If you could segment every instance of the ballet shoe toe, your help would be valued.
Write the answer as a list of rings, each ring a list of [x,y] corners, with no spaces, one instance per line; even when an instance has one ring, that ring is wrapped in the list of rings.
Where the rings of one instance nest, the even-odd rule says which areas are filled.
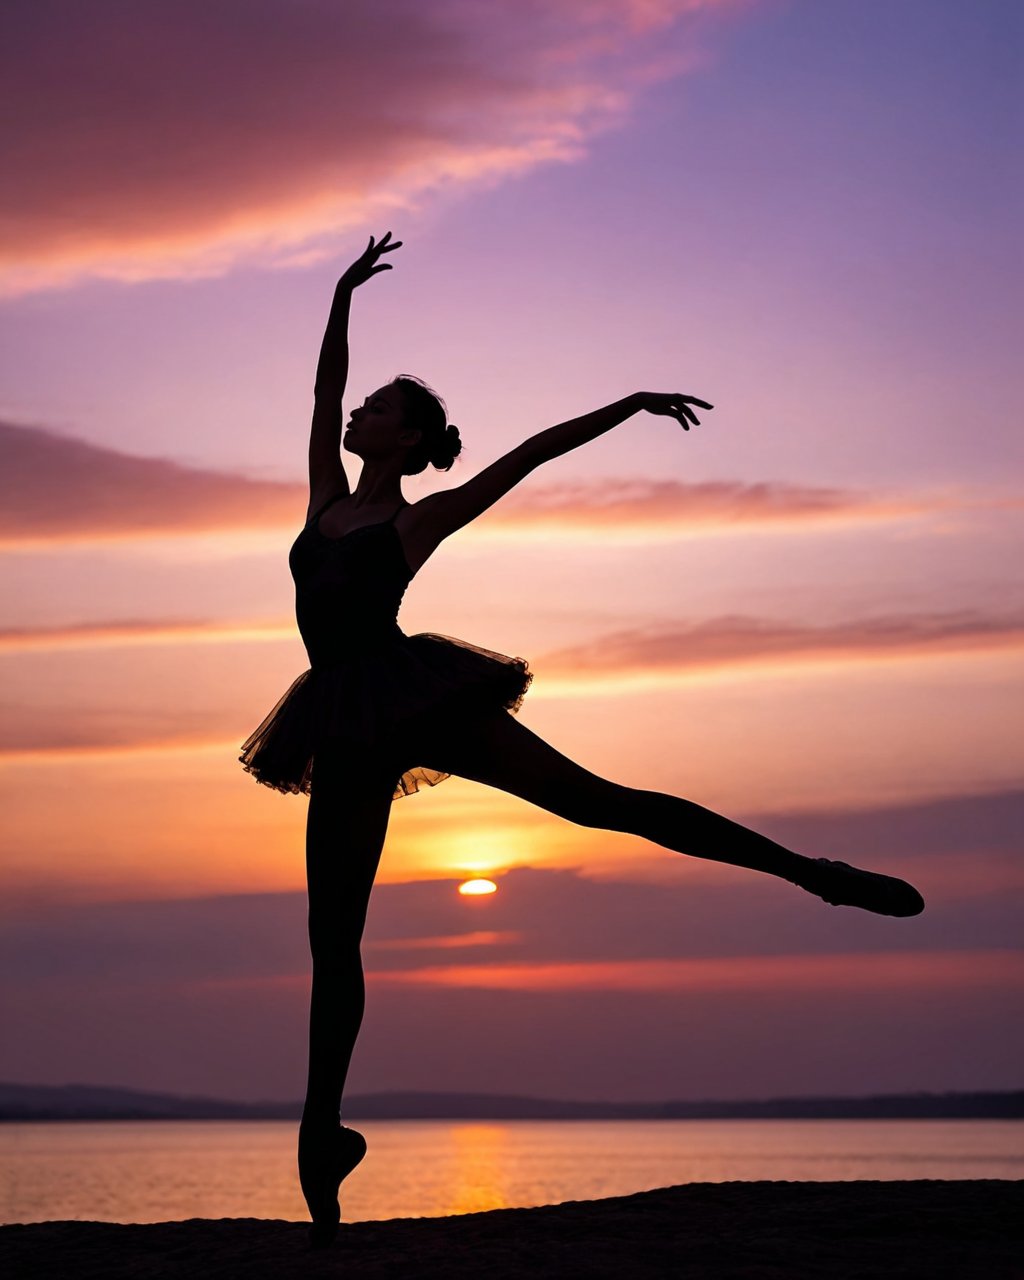
[[[341,1184],[363,1158],[368,1148],[365,1139],[359,1131],[342,1126],[338,1127],[325,1136],[300,1135],[300,1181],[313,1220],[308,1232],[309,1245],[313,1249],[328,1248],[339,1233],[340,1209],[338,1194]]]
[[[924,910],[925,903],[920,893],[910,884],[900,879],[863,870],[842,862],[820,858],[814,860],[814,872],[805,888],[832,906],[853,906],[879,914],[902,918],[918,915]]]

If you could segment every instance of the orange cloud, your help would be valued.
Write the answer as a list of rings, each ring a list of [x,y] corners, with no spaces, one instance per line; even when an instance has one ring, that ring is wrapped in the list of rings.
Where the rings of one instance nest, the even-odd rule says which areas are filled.
[[[1024,642],[1024,619],[1013,616],[990,616],[968,610],[939,613],[876,616],[827,626],[735,616],[604,634],[588,642],[549,653],[537,661],[544,674],[562,681],[576,677],[587,683],[593,674],[627,677],[647,673],[704,670],[822,658],[860,661],[891,654],[915,656],[1015,649]],[[163,645],[275,643],[295,640],[296,630],[292,618],[281,617],[222,622],[206,620],[120,620],[41,627],[0,629],[0,653]]]
[[[971,610],[949,612],[877,616],[822,626],[799,622],[793,623],[740,616],[727,616],[696,623],[680,623],[603,635],[587,643],[558,650],[537,660],[535,667],[544,676],[554,677],[562,684],[589,684],[598,676],[609,693],[615,691],[607,681],[666,678],[687,673],[753,665],[762,666],[819,660],[859,662],[893,656],[913,657],[1021,648],[1024,644],[1024,618],[987,616]]]
[[[11,662],[33,662],[20,679],[14,666],[6,710],[0,730],[0,757],[58,761],[69,753],[199,747],[233,743],[252,721],[253,668],[239,657],[253,644],[296,644],[291,620],[268,619],[250,623],[132,621],[0,631],[0,652]],[[1024,649],[1024,618],[960,611],[867,617],[824,626],[749,617],[726,617],[615,633],[541,656],[533,665],[538,676],[530,698],[558,698],[596,691],[604,697],[683,681],[709,673],[768,669],[827,662],[853,666],[884,660],[1009,652]],[[179,651],[172,666],[164,659],[162,682],[154,682],[152,659],[138,649],[158,645]],[[68,664],[67,651],[81,653],[73,670]]]
[[[396,939],[371,940],[363,943],[363,949],[369,952],[380,951],[438,949],[486,948],[499,943],[505,944],[520,942],[524,935],[517,931],[480,930],[468,933]]]
[[[0,760],[61,764],[69,757],[134,757],[141,752],[194,751],[225,743],[225,734],[203,733],[207,718],[202,712],[180,713],[170,709],[163,713],[147,711],[147,722],[143,723],[125,707],[76,709],[72,717],[49,709],[45,711],[18,707],[7,711],[0,734]]]
[[[77,650],[126,646],[211,643],[241,643],[294,640],[297,628],[292,618],[282,618],[222,623],[203,620],[129,620],[30,628],[11,628],[0,630],[0,653],[55,650]]]
[[[39,2],[15,7],[5,20],[5,74],[0,94],[5,132],[5,204],[0,289],[12,293],[66,283],[90,274],[126,280],[223,272],[243,256],[276,263],[307,262],[332,251],[344,229],[432,190],[449,190],[579,156],[589,136],[620,119],[641,84],[686,69],[686,50],[666,57],[670,29],[682,14],[733,6],[734,0],[612,0],[532,5],[506,0],[473,7],[454,0],[352,0],[333,5],[254,0],[236,13],[193,0],[155,0],[143,6],[100,0],[82,7]]]
[[[410,970],[368,971],[370,983],[385,985],[413,985],[510,990],[600,990],[645,991],[690,990],[750,991],[922,988],[1024,987],[1024,953],[998,949],[968,952],[884,952],[837,955],[730,956],[699,959],[628,960],[537,964],[530,963],[424,967]]]

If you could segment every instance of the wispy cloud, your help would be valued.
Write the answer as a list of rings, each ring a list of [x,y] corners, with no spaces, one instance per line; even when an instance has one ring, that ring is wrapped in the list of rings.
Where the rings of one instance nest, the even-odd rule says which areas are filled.
[[[25,0],[7,7],[4,24],[5,70],[0,97],[6,189],[0,287],[12,293],[68,282],[89,274],[128,280],[223,271],[243,256],[284,263],[308,261],[327,251],[346,227],[435,190],[447,192],[581,155],[589,137],[619,120],[645,82],[681,73],[698,61],[680,17],[737,6],[736,0],[568,0],[542,5],[526,0],[495,0],[481,7],[450,0],[425,6],[412,0],[346,0],[346,4],[253,0],[237,13],[193,0],[157,0],[142,6],[115,0],[70,7],[56,0]]]
[[[970,610],[874,616],[825,625],[764,619],[746,616],[726,616],[693,623],[675,623],[602,635],[588,642],[554,651],[536,660],[538,673],[556,680],[561,687],[578,686],[589,690],[596,679],[605,692],[625,691],[637,682],[658,682],[704,672],[748,666],[766,667],[819,661],[855,663],[893,657],[915,657],[1024,648],[1024,617],[1017,614],[993,616]]]
[[[711,959],[503,965],[457,965],[369,974],[372,983],[502,990],[539,990],[547,992],[586,989],[609,991],[717,991],[776,992],[893,989],[912,987],[989,987],[1024,988],[1024,956],[1017,950],[909,954],[905,953],[846,956],[784,956],[760,957],[740,956]]]
[[[170,460],[139,457],[40,428],[0,423],[0,546],[82,540],[127,540],[132,538],[301,524],[306,502],[305,490],[299,485],[259,480],[187,466]]]
[[[252,479],[238,473],[213,471],[162,458],[140,457],[48,429],[0,422],[0,547],[79,541],[125,540],[216,532],[294,529],[303,519],[307,495],[303,484]],[[537,488],[532,481],[495,506],[473,530],[473,536],[575,536],[610,538],[670,538],[687,534],[749,528],[815,527],[923,517],[981,506],[1020,506],[1004,495],[952,491],[886,495],[825,486],[798,486],[779,483],[748,484],[729,480],[695,483],[626,479]]]
[[[734,616],[605,634],[586,643],[541,655],[532,663],[537,676],[531,698],[627,695],[641,688],[661,687],[711,674],[812,666],[821,663],[855,666],[886,660],[1024,651],[1024,618],[957,611],[868,617],[827,625]],[[0,735],[0,757],[59,761],[65,753],[211,746],[232,741],[244,727],[251,698],[251,675],[244,670],[238,682],[220,677],[206,705],[179,706],[166,700],[166,689],[124,683],[124,694],[97,701],[90,696],[93,683],[84,667],[81,696],[71,690],[60,699],[34,696],[31,685],[8,695]],[[67,651],[79,651],[82,662],[106,649],[157,645],[177,647],[184,654],[193,645],[294,644],[291,620],[270,618],[243,623],[125,620],[120,622],[0,630],[0,656],[37,655],[65,663]]]
[[[595,482],[524,489],[489,513],[484,528],[496,531],[613,535],[624,531],[645,536],[671,536],[712,527],[718,529],[753,525],[779,527],[812,523],[845,524],[904,519],[935,514],[971,504],[969,495],[951,493],[887,495],[821,486],[803,486],[774,482],[752,484],[728,480],[689,483],[673,480],[613,479]]]
[[[218,643],[222,644],[293,640],[296,633],[295,622],[289,618],[246,621],[218,622],[203,620],[114,620],[102,623],[81,623],[58,626],[0,629],[0,653],[60,650],[84,650],[99,648]]]
[[[0,731],[0,761],[31,761],[60,764],[70,756],[134,756],[143,751],[194,750],[225,742],[227,733],[211,731],[210,715],[200,710],[184,710],[169,703],[166,707],[134,708],[128,705],[78,707],[72,711],[13,704],[7,699]]]

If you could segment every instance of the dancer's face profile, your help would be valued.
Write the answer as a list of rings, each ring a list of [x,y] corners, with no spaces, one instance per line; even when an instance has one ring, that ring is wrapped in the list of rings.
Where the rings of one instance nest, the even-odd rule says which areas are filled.
[[[373,392],[351,412],[344,436],[343,447],[362,459],[381,458],[404,452],[418,441],[420,433],[405,424],[405,407],[400,390],[391,384]]]

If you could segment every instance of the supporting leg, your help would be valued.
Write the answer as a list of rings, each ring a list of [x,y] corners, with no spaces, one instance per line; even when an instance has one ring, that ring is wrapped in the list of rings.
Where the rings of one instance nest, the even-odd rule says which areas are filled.
[[[309,1240],[317,1248],[333,1240],[340,1217],[338,1186],[366,1152],[362,1135],[339,1124],[341,1097],[366,1004],[360,947],[369,899],[384,843],[397,771],[347,754],[323,752],[316,758],[307,824],[306,847],[309,937],[313,968],[309,1028],[309,1069],[298,1151],[300,1180],[313,1222]]]

